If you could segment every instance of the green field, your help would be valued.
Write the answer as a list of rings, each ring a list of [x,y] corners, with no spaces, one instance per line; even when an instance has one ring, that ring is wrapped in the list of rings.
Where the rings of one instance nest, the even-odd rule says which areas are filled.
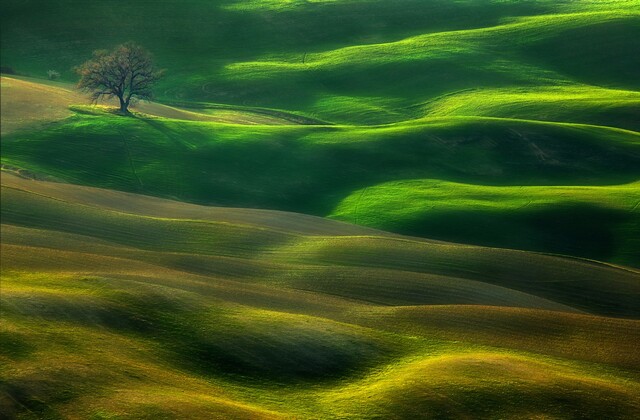
[[[0,418],[47,419],[286,418],[640,419],[640,0],[182,0],[149,1],[7,0],[0,5],[2,215],[0,306]],[[154,102],[136,104],[130,116],[117,115],[108,101],[93,106],[75,87],[74,69],[98,50],[132,40],[147,48],[167,74],[156,87]],[[48,69],[60,72],[60,80],[46,80]]]
[[[75,108],[75,115],[35,131],[23,130],[4,136],[2,164],[58,180],[173,198],[193,202],[245,207],[276,209],[336,217],[351,222],[403,233],[459,242],[568,254],[640,267],[638,247],[640,189],[636,181],[640,164],[640,137],[636,132],[598,126],[480,117],[452,117],[373,127],[280,125],[233,125],[146,117],[122,118],[97,109]],[[449,180],[458,182],[432,189],[432,182],[419,179]],[[438,207],[434,200],[446,201],[445,208]]]
[[[463,242],[497,246],[508,245],[515,248],[541,250],[570,255],[579,255],[600,260],[611,260],[624,264],[637,266],[640,262],[640,184],[636,182],[622,185],[602,186],[496,186],[473,185],[432,180],[410,180],[384,183],[355,192],[344,200],[332,214],[332,218],[388,230]]]
[[[175,111],[141,109],[160,118],[124,121],[98,111],[75,108],[80,113],[45,127],[26,127],[3,136],[2,164],[44,177],[207,204],[274,209],[329,216],[413,235],[434,236],[444,240],[574,255],[636,266],[640,263],[635,240],[638,217],[632,202],[638,191],[640,94],[638,90],[640,4],[636,1],[402,1],[393,3],[371,0],[319,2],[188,2],[188,7],[168,2],[154,9],[141,2],[94,3],[78,9],[65,2],[9,2],[5,6],[22,25],[3,24],[3,62],[22,75],[40,76],[49,68],[60,69],[64,80],[74,80],[70,69],[85,59],[91,50],[134,38],[152,50],[168,74],[156,92],[159,100],[182,109]],[[440,217],[426,217],[421,191],[389,188],[386,194],[366,194],[372,212],[409,200],[414,211],[399,209],[372,218],[355,216],[352,207],[362,192],[395,182],[435,180],[489,187],[577,187],[629,185],[631,207],[608,206],[605,188],[595,188],[591,199],[541,199],[536,207],[517,212],[508,204],[488,215],[477,214],[474,205]],[[454,231],[448,226],[485,224],[484,232]],[[86,31],[97,15],[110,24],[94,34]],[[584,233],[595,224],[596,234]],[[29,13],[38,3],[39,13]],[[101,154],[93,153],[98,142]]]
[[[587,409],[594,415],[631,417],[640,412],[637,342],[640,337],[639,321],[609,317],[639,317],[640,273],[623,268],[536,254],[427,241],[291,213],[201,207],[135,195],[26,180],[5,173],[2,194],[3,338],[2,343],[4,410],[24,418],[63,417],[124,418],[193,417],[271,417],[412,416],[416,415],[498,417],[574,412]]]
[[[10,1],[5,2],[2,24],[3,62],[22,74],[43,77],[48,69],[58,69],[68,81],[73,79],[71,68],[85,60],[92,50],[134,39],[153,51],[169,74],[158,90],[158,96],[165,101],[194,101],[259,106],[300,111],[323,120],[339,123],[371,124],[395,122],[441,112],[424,105],[474,89],[480,102],[497,91],[515,95],[525,88],[531,97],[545,97],[553,89],[557,100],[575,104],[577,111],[563,116],[561,121],[583,122],[583,104],[574,92],[593,97],[603,96],[603,87],[617,91],[589,112],[603,123],[636,121],[638,80],[640,24],[640,6],[636,0],[598,2],[529,0],[493,1],[398,0],[392,4],[382,0],[351,0],[310,2],[214,1],[163,2],[163,7],[151,8],[144,2],[96,2],[74,8],[75,1]],[[534,113],[546,115],[552,103]],[[607,115],[612,108],[626,113]],[[490,112],[474,109],[472,116]],[[488,108],[496,112],[496,103],[487,103]],[[519,102],[517,98],[506,96],[502,100]]]

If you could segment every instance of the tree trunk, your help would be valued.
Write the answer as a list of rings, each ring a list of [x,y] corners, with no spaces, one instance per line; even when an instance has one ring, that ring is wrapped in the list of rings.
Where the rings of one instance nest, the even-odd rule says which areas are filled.
[[[128,102],[123,99],[124,98],[119,96],[118,98],[120,103],[120,112],[124,114],[127,114],[128,112]]]

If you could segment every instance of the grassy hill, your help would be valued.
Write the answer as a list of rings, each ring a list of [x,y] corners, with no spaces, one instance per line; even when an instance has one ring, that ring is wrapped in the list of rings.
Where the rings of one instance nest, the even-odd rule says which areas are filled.
[[[636,0],[610,2],[525,0],[500,1],[380,0],[300,1],[212,1],[163,2],[162,7],[150,7],[144,2],[95,2],[77,8],[72,2],[8,1],[2,5],[2,66],[24,75],[41,76],[50,68],[61,71],[63,82],[75,80],[71,69],[88,58],[92,50],[134,39],[151,50],[168,73],[156,91],[160,104],[141,105],[139,111],[162,118],[119,119],[102,111],[75,107],[72,114],[65,107],[86,102],[83,98],[65,99],[44,110],[29,101],[2,118],[20,122],[3,135],[2,163],[8,168],[35,176],[209,204],[274,209],[328,216],[398,232],[469,243],[567,254],[638,266],[637,237],[638,149],[640,3]],[[455,209],[434,213],[427,202],[438,191],[424,192],[430,183],[439,181],[487,189],[487,200],[498,200],[490,213],[468,200],[460,198]],[[530,186],[537,204],[515,210],[506,195],[492,188]],[[627,184],[628,204],[611,204],[607,193]],[[561,190],[567,196],[563,201],[550,196]],[[33,126],[44,117],[52,125]],[[585,200],[583,188],[593,187]],[[403,188],[407,181],[420,188]],[[368,201],[359,209],[362,194]]]
[[[476,88],[479,102],[498,89],[507,94],[518,94],[517,88],[526,88],[530,94],[543,96],[553,87],[560,86],[557,100],[575,103],[575,90],[594,96],[602,95],[602,88],[614,88],[622,92],[606,97],[611,107],[638,109],[637,97],[631,105],[625,99],[638,89],[640,3],[636,0],[610,2],[526,0],[499,1],[481,0],[458,2],[439,0],[402,0],[391,3],[382,0],[298,1],[211,1],[163,2],[162,7],[150,7],[144,2],[94,2],[76,8],[73,0],[55,2],[10,0],[3,3],[2,38],[3,64],[22,74],[43,77],[48,69],[58,69],[68,81],[74,78],[70,69],[86,60],[93,49],[108,48],[131,39],[141,43],[155,53],[161,66],[168,68],[167,77],[158,90],[158,97],[166,101],[194,101],[270,107],[301,111],[325,121],[362,124],[386,123],[420,117],[430,112],[420,105],[439,97]],[[563,115],[563,121],[582,122],[579,112]],[[491,117],[505,116],[490,106]],[[631,113],[623,123],[637,120]]]
[[[0,6],[1,102],[0,418],[40,419],[291,418],[555,418],[640,419],[640,89],[640,0],[214,0],[148,1],[6,0]],[[167,74],[155,90],[157,102],[138,104],[130,116],[115,115],[106,103],[93,106],[73,88],[74,69],[95,51],[131,40],[149,49]],[[60,81],[44,81],[48,69],[61,72]]]
[[[2,174],[2,335],[0,357],[3,367],[1,412],[24,418],[86,417],[91,418],[226,417],[243,418],[375,416],[428,414],[448,418],[530,417],[571,412],[630,418],[640,413],[640,362],[634,345],[640,337],[639,322],[606,316],[638,318],[639,273],[615,266],[522,252],[458,245],[399,236],[310,216],[259,210],[230,211],[104,190],[28,180]]]
[[[387,230],[454,241],[567,254],[637,266],[640,262],[637,250],[638,219],[640,148],[637,132],[597,126],[476,117],[444,117],[376,127],[277,125],[235,125],[139,116],[125,119],[94,108],[73,108],[77,111],[70,117],[34,131],[24,130],[3,136],[2,163],[9,168],[19,168],[41,177],[203,203],[245,207],[278,209],[334,217]],[[452,180],[448,188],[433,188],[433,181],[406,181],[423,179]],[[439,210],[433,199],[447,201],[446,210]]]
[[[580,255],[601,260],[615,260],[622,264],[637,265],[640,260],[640,216],[640,186],[638,182],[611,186],[495,186],[473,185],[430,180],[407,180],[390,182],[355,191],[338,206],[331,217],[381,229],[414,234],[427,237],[498,246],[506,244],[519,249],[535,249],[570,255]]]
[[[0,78],[2,115],[1,134],[5,136],[19,130],[39,129],[44,125],[62,120],[74,114],[70,108],[84,105],[89,102],[89,96],[76,90],[74,84],[14,76]],[[229,107],[221,106],[197,109],[197,111],[169,106],[153,102],[139,102],[132,105],[132,110],[152,116],[192,121],[204,121],[252,125],[276,125],[296,123],[308,123],[311,122],[295,114],[244,107]],[[116,99],[100,101],[98,109],[106,111],[114,106]]]

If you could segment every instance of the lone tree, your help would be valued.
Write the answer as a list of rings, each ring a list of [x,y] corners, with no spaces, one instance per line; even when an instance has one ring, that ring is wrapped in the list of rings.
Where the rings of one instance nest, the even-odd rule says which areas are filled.
[[[110,98],[117,97],[120,103],[120,112],[126,114],[132,99],[152,99],[152,87],[161,76],[163,72],[155,68],[150,53],[140,46],[132,42],[128,42],[117,47],[113,51],[101,50],[94,51],[93,58],[87,61],[76,69],[81,78],[78,84],[78,88],[90,92],[92,100],[96,102],[104,97]]]

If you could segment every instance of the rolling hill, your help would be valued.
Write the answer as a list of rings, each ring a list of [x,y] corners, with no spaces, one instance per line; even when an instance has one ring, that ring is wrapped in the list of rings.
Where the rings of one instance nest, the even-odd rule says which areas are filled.
[[[478,0],[461,2],[403,0],[392,5],[378,0],[354,0],[303,2],[193,1],[182,3],[164,2],[161,8],[149,8],[145,2],[95,3],[78,9],[70,2],[6,2],[2,29],[3,65],[23,75],[43,75],[49,67],[61,70],[63,80],[74,80],[70,69],[87,58],[91,50],[134,39],[152,50],[168,75],[156,91],[160,104],[141,104],[139,112],[161,118],[120,119],[98,109],[78,107],[87,101],[74,95],[44,111],[36,106],[11,104],[2,127],[12,127],[11,119],[22,121],[3,137],[2,163],[7,168],[39,177],[208,204],[281,210],[333,217],[396,232],[475,244],[565,254],[640,266],[636,243],[639,166],[638,126],[640,107],[636,69],[640,67],[640,3],[631,0],[614,2],[519,0],[500,2]],[[462,199],[455,210],[432,213],[423,187],[439,181],[487,189],[527,185],[536,194],[536,205],[515,210],[503,194],[487,193],[498,205],[492,212],[477,212],[478,206]],[[22,89],[7,90],[8,102],[24,101],[26,85],[38,90],[37,79],[4,78]],[[629,205],[612,204],[607,194],[625,184]],[[43,128],[32,123],[45,117],[51,123]],[[582,199],[584,188],[591,188],[589,200]],[[371,218],[364,213],[385,211],[392,210]],[[423,184],[414,190],[395,186]],[[565,201],[551,196],[564,190]],[[367,202],[357,211],[364,190]],[[100,33],[92,33],[100,15]],[[61,97],[68,93],[49,93],[48,98]]]
[[[2,137],[2,162],[5,167],[38,177],[173,198],[197,203],[285,210],[333,217],[386,230],[444,240],[574,255],[639,267],[640,262],[637,244],[640,192],[637,182],[640,165],[640,135],[633,131],[601,126],[486,117],[440,117],[372,127],[362,126],[299,125],[283,118],[277,125],[251,125],[259,116],[243,109],[232,111],[245,125],[200,121],[190,121],[140,114],[133,118],[122,118],[99,108],[73,106],[74,111],[51,107],[71,114],[66,118],[11,132]],[[17,124],[33,124],[33,120],[53,113],[22,112]],[[140,110],[167,113],[162,106],[150,104]],[[173,112],[206,117],[200,113],[169,108]],[[446,200],[446,209],[439,209],[436,200]],[[442,184],[429,180],[450,180]]]
[[[517,101],[508,94],[517,95],[523,87],[532,96],[545,97],[555,86],[556,99],[581,106],[574,92],[601,97],[605,88],[613,89],[606,98],[607,108],[622,108],[627,115],[623,122],[637,121],[638,100],[629,103],[627,99],[639,88],[636,68],[640,67],[640,3],[636,0],[597,2],[589,0],[571,1],[523,0],[499,1],[481,0],[454,2],[439,0],[402,0],[391,3],[381,0],[299,1],[212,1],[163,2],[162,7],[152,8],[145,2],[98,2],[74,8],[75,0],[55,2],[10,0],[3,3],[2,37],[3,63],[20,74],[43,77],[48,69],[58,69],[66,80],[73,80],[72,68],[87,59],[93,49],[108,48],[133,38],[155,53],[161,66],[168,68],[167,77],[157,91],[163,101],[194,101],[258,106],[304,112],[318,119],[337,123],[368,124],[387,123],[422,117],[432,111],[422,105],[439,97],[456,95],[474,88],[478,102],[498,91],[507,94],[503,100]],[[564,113],[562,122],[584,122],[580,112]],[[504,116],[489,102],[489,110],[474,110],[474,115]],[[553,101],[536,114],[548,114],[554,107]],[[612,117],[604,115],[602,121],[612,121]]]
[[[218,417],[326,417],[430,414],[445,417],[518,417],[570,410],[617,416],[634,416],[640,412],[640,362],[635,346],[640,334],[638,318],[639,272],[589,261],[410,238],[299,214],[258,210],[231,211],[105,190],[24,179],[5,173],[2,178],[2,314],[3,412],[23,418],[88,417],[99,418]]]
[[[149,1],[7,0],[0,5],[1,95],[0,418],[38,419],[309,418],[637,419],[640,413],[640,0],[180,0]],[[74,69],[95,51],[132,40],[149,49],[166,75],[156,87],[154,102],[137,103],[130,116],[117,115],[109,102],[92,105],[75,87]],[[60,72],[60,80],[45,80],[48,69]]]
[[[13,76],[0,78],[2,93],[0,97],[2,101],[2,117],[1,134],[5,136],[15,131],[39,128],[47,124],[59,121],[73,115],[71,108],[75,105],[77,110],[82,110],[78,106],[86,104],[89,100],[88,95],[79,92],[72,84],[53,81],[45,81],[35,79]],[[153,102],[139,102],[132,105],[134,111],[157,117],[169,118],[190,121],[206,121],[253,125],[291,124],[291,120],[298,122],[310,122],[294,114],[241,107],[226,107],[220,106],[208,109],[203,108],[196,111],[173,107]],[[106,100],[97,104],[107,109],[113,106],[112,102]]]
[[[636,182],[622,185],[602,186],[497,186],[473,185],[426,179],[388,182],[356,191],[342,202],[330,217],[392,231],[409,233],[427,237],[498,246],[509,244],[511,248],[544,250],[567,255],[580,255],[600,260],[613,260],[630,265],[638,265],[640,253],[640,216],[640,185]]]

